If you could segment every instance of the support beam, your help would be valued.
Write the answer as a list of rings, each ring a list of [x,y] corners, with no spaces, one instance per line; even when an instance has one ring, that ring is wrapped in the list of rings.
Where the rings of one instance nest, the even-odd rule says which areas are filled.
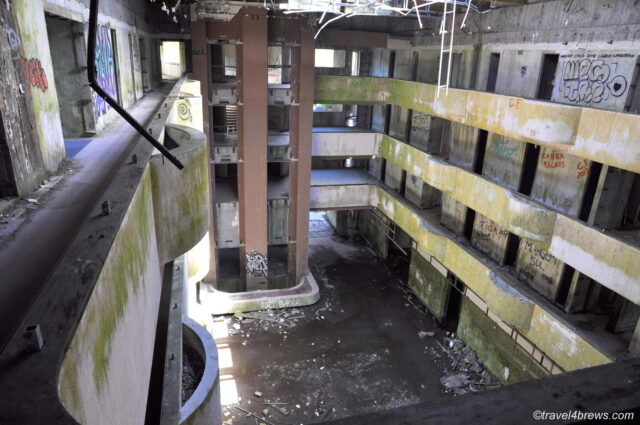
[[[207,40],[207,29],[205,21],[194,21],[192,24],[192,48],[193,78],[200,81],[201,93],[202,97],[203,129],[208,141],[209,152],[213,151],[213,139],[210,133],[210,125],[212,121],[212,109],[209,105],[210,91],[210,79],[209,75],[210,65],[210,50]],[[210,198],[211,210],[210,223],[208,235],[210,256],[209,257],[209,271],[204,281],[214,283],[216,279],[216,246],[215,215],[216,211],[215,204],[215,185],[214,178],[215,172],[213,163],[209,161]],[[208,158],[211,159],[212,155],[209,153]]]
[[[313,115],[315,43],[312,29],[300,21],[297,25],[300,29],[300,46],[292,48],[292,87],[294,98],[294,102],[290,109],[290,146],[292,158],[290,173],[290,205],[289,232],[290,236],[289,267],[290,284],[295,286],[307,272],[308,268],[309,199],[310,195],[310,185]]]
[[[268,30],[266,10],[261,8],[246,7],[236,18],[241,26],[241,34],[242,44],[237,46],[237,64],[239,101],[238,106],[238,190],[240,205],[241,274],[245,277],[247,291],[267,289],[268,274],[267,257],[267,126],[267,66]]]

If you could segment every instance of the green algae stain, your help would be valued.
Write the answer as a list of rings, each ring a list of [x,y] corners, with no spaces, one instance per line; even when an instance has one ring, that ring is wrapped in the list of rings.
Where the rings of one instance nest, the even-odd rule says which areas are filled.
[[[147,264],[147,259],[152,237],[152,219],[151,196],[149,172],[147,171],[126,215],[123,225],[117,235],[96,287],[95,301],[87,316],[88,326],[96,332],[91,355],[93,360],[93,377],[98,393],[103,388],[107,375],[111,350],[111,343],[120,321],[124,314],[132,289],[135,295],[144,283],[144,276]]]

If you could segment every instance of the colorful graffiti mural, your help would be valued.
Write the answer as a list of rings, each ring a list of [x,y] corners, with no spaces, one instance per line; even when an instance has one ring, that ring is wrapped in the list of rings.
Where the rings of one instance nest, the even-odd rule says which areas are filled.
[[[96,57],[95,61],[98,83],[113,99],[117,100],[118,96],[114,52],[109,28],[105,26],[99,26],[97,31],[96,50]],[[98,117],[107,113],[110,108],[107,102],[97,95],[96,102],[96,114]]]
[[[43,93],[47,92],[49,87],[46,73],[41,64],[40,60],[36,58],[27,59],[22,56],[19,60],[20,69],[26,80],[31,86],[39,88]]]

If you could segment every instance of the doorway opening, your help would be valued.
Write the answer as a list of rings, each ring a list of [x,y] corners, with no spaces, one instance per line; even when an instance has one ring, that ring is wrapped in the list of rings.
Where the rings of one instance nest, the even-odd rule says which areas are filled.
[[[101,99],[96,99],[95,107],[91,91],[87,86],[86,60],[87,50],[85,40],[84,24],[51,15],[46,15],[46,24],[54,73],[54,77],[61,122],[63,133],[65,139],[73,139],[96,133],[96,115],[104,115],[110,107]],[[99,80],[102,87],[111,95],[118,99],[117,94],[113,51],[109,31],[106,27],[100,27],[98,41],[100,54],[96,60]]]
[[[17,188],[14,175],[7,141],[4,129],[4,124],[1,110],[0,112],[0,198],[11,196],[17,196]]]
[[[550,100],[552,96],[554,86],[554,82],[559,59],[559,54],[544,54],[542,63],[540,81],[537,94],[537,99]]]
[[[186,55],[184,42],[170,41],[163,41],[160,48],[162,79],[173,80],[180,78],[186,71]]]
[[[495,92],[498,72],[499,65],[500,59],[500,53],[491,53],[490,58],[488,76],[487,82],[486,91],[491,93]]]

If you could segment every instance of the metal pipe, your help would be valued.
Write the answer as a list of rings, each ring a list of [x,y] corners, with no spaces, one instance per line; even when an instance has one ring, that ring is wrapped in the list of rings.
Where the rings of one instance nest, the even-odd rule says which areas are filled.
[[[180,170],[184,168],[183,164],[174,156],[156,139],[152,136],[124,109],[107,93],[101,88],[97,80],[96,65],[95,67],[96,47],[97,23],[98,18],[99,0],[91,0],[90,7],[89,32],[88,48],[87,65],[89,86],[126,120],[130,125],[160,152],[165,157]]]

